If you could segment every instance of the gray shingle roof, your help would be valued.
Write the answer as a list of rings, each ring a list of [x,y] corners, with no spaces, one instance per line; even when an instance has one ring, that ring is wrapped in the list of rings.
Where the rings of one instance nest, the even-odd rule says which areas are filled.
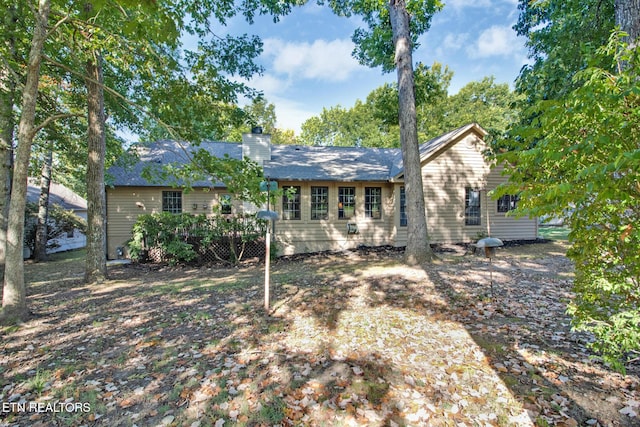
[[[51,182],[50,186],[49,195],[49,206],[58,205],[66,210],[79,211],[87,211],[87,201],[75,192],[63,185]],[[27,201],[30,203],[38,203],[40,195],[40,182],[34,178],[28,178],[27,197]]]
[[[242,155],[242,145],[237,143],[213,142],[204,142],[198,147],[192,147],[187,143],[168,140],[162,140],[143,146],[139,146],[135,149],[139,160],[131,164],[131,158],[123,158],[107,171],[107,181],[110,185],[119,186],[167,186],[167,182],[155,181],[149,181],[142,176],[145,169],[157,172],[161,171],[163,165],[174,164],[183,164],[188,162],[191,153],[198,148],[203,148],[218,157],[224,157],[225,154],[232,158],[240,159]],[[209,181],[199,181],[191,184],[195,187],[212,186],[222,186],[221,182],[213,184]]]
[[[388,181],[391,177],[391,172],[397,159],[398,149],[343,147],[297,146],[285,145],[273,145],[272,150],[272,156],[271,161],[265,162],[264,169],[265,175],[273,179],[282,180],[353,181]]]
[[[271,161],[265,161],[264,168],[265,175],[274,180],[309,181],[389,181],[399,176],[403,170],[401,149],[395,148],[327,147],[317,146],[272,145]],[[107,172],[113,186],[167,186],[165,182],[148,182],[142,175],[143,168],[159,169],[164,165],[174,163],[184,163],[188,161],[188,152],[193,149],[187,144],[174,141],[163,140],[138,149],[139,162],[129,165],[122,162],[110,168]],[[477,124],[470,124],[428,141],[420,146],[421,157],[424,161],[471,128],[481,129]],[[240,159],[242,155],[242,144],[222,142],[202,142],[200,147],[206,149],[213,155],[220,157],[227,155],[232,158]],[[193,183],[194,187],[213,185],[209,180]],[[223,186],[220,182],[214,186]]]

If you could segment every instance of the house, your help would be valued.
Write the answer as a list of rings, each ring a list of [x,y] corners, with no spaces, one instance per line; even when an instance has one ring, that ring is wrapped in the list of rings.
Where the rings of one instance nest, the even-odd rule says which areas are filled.
[[[353,248],[360,245],[401,247],[406,245],[407,235],[402,157],[401,149],[391,148],[337,147],[272,145],[268,134],[252,133],[243,135],[243,143],[205,142],[201,146],[217,156],[248,157],[262,165],[266,176],[278,183],[279,188],[294,187],[294,195],[282,197],[275,208],[281,218],[276,222],[274,235],[281,255]],[[488,234],[506,240],[537,239],[537,220],[511,217],[506,213],[517,205],[518,197],[514,195],[492,200],[486,193],[505,180],[500,165],[491,165],[483,156],[485,131],[477,124],[469,124],[420,145],[424,191],[428,217],[428,225],[431,242],[470,242]],[[141,174],[145,165],[155,167],[168,163],[185,161],[185,148],[173,141],[160,141],[140,151],[140,162],[130,167],[114,166],[107,173],[114,178],[112,185],[106,189],[108,257],[113,258],[131,236],[132,225],[140,214],[165,211],[199,213],[210,212],[213,206],[222,207],[223,212],[241,212],[250,208],[233,199],[220,184],[209,182],[194,182],[193,191],[187,193],[160,183],[147,182]]]
[[[86,221],[87,217],[87,201],[82,197],[67,187],[59,183],[51,182],[49,193],[49,209],[56,205],[67,211],[71,212],[82,218]],[[67,233],[56,238],[48,240],[48,245],[47,253],[61,252],[86,247],[86,235],[81,231],[77,229],[73,229]],[[27,201],[30,203],[38,204],[41,190],[39,179],[29,177],[27,191]]]

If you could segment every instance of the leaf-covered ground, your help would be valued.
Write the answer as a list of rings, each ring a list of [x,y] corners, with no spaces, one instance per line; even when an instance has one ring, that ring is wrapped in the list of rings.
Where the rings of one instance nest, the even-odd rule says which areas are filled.
[[[454,248],[442,248],[439,262],[421,269],[403,266],[396,250],[373,250],[282,259],[272,267],[272,314],[263,310],[263,270],[259,264],[238,268],[161,268],[135,265],[110,267],[111,280],[101,285],[83,286],[81,254],[43,264],[27,264],[29,304],[34,318],[18,327],[2,329],[0,348],[0,426],[55,426],[59,425],[136,426],[404,426],[639,426],[640,386],[637,366],[631,366],[626,376],[616,374],[592,358],[585,345],[589,337],[573,333],[564,311],[571,294],[572,267],[559,243],[504,247],[492,261]]]

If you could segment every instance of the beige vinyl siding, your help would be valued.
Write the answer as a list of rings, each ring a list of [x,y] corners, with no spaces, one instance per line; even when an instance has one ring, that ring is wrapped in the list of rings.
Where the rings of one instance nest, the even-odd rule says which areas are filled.
[[[180,189],[168,187],[118,187],[116,188],[107,188],[106,192],[107,206],[107,257],[111,259],[116,258],[116,247],[126,247],[126,243],[132,236],[132,228],[139,215],[157,213],[162,212],[162,191],[181,191]],[[223,189],[194,188],[190,193],[182,192],[182,212],[194,214],[211,214],[214,208],[220,206],[221,195],[229,194]],[[233,213],[242,211],[241,203],[233,200]]]
[[[400,226],[400,188],[405,184],[396,182],[279,181],[278,187],[299,186],[301,190],[300,205],[301,220],[284,220],[282,213],[282,199],[278,198],[274,208],[280,215],[280,220],[276,221],[274,235],[281,255],[331,250],[335,251],[355,248],[360,245],[371,246],[392,245],[397,247],[407,245],[407,226]],[[497,211],[497,202],[486,195],[505,180],[501,165],[492,169],[481,153],[487,148],[477,131],[465,132],[460,138],[441,147],[440,152],[434,153],[422,167],[429,234],[431,243],[450,242],[473,242],[488,232],[487,213],[492,236],[505,240],[537,238],[537,220],[526,218],[517,219]],[[162,208],[162,191],[176,191],[168,187],[119,187],[107,189],[107,219],[108,258],[115,258],[116,247],[123,246],[131,237],[131,228],[140,214],[160,212]],[[213,208],[220,205],[220,197],[228,193],[223,189],[196,189],[187,194],[183,192],[182,212],[196,214],[211,213]],[[465,225],[465,188],[481,189],[480,224],[472,226]],[[321,220],[311,220],[311,186],[328,187],[328,218]],[[355,187],[355,216],[351,219],[338,218],[338,187]],[[382,215],[380,219],[365,217],[365,187],[380,187],[382,191]],[[249,207],[233,200],[233,213],[241,212]],[[347,234],[347,223],[356,223],[359,234]]]
[[[301,190],[301,220],[289,220],[281,219],[276,222],[275,233],[281,255],[331,250],[335,251],[355,248],[360,245],[373,246],[389,245],[393,243],[395,209],[393,195],[393,187],[387,183],[320,182],[292,182],[279,182],[279,188],[290,186],[299,186]],[[327,187],[329,211],[327,220],[311,220],[311,186]],[[355,187],[356,204],[354,217],[350,219],[342,219],[338,217],[338,187]],[[382,191],[382,212],[380,220],[365,217],[364,199],[365,193],[365,187],[380,187]],[[357,224],[359,234],[347,234],[347,223]],[[276,210],[282,219],[282,201],[278,200]]]
[[[518,218],[511,216],[506,213],[498,212],[497,200],[489,197],[489,209],[491,221],[490,226],[492,236],[500,238],[504,240],[532,240],[537,238],[538,234],[538,223],[537,218],[530,218],[526,217]],[[492,170],[487,179],[489,188],[494,189],[506,179],[502,174],[504,169],[503,165],[498,165]]]
[[[485,179],[490,170],[481,153],[484,147],[480,140],[473,134],[468,134],[464,139],[450,146],[423,167],[423,184],[425,188],[425,200],[429,233],[432,242],[464,242],[474,240],[486,229],[486,218],[482,214],[480,225],[469,226],[465,224],[465,188],[485,189]],[[485,207],[485,192],[481,192],[481,214]]]
[[[434,155],[429,162],[423,165],[423,181],[427,214],[428,231],[431,243],[443,243],[472,242],[487,234],[487,214],[488,212],[492,236],[506,240],[525,239],[535,239],[537,235],[537,222],[533,219],[516,219],[497,212],[497,201],[487,197],[487,192],[494,189],[507,178],[501,175],[502,167],[492,168],[485,160],[482,154],[486,147],[483,141],[475,134],[467,134],[465,138],[450,145]],[[481,189],[480,225],[465,225],[465,188]],[[397,213],[395,223],[398,232],[395,246],[402,246],[406,244],[406,227],[400,227],[399,210],[399,191],[402,184],[396,184],[397,198]]]

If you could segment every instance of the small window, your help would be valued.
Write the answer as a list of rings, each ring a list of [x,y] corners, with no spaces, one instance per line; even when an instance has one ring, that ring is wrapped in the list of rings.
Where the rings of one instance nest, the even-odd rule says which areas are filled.
[[[497,212],[501,213],[505,213],[510,211],[516,209],[519,199],[519,195],[504,195],[497,200]]]
[[[380,219],[381,217],[382,196],[381,187],[365,187],[365,216],[369,218]]]
[[[288,220],[301,220],[301,186],[289,186],[287,187],[283,187],[282,209],[283,215],[283,219]]]
[[[220,196],[220,210],[221,214],[231,214],[232,212],[232,200],[231,195],[225,194]]]
[[[181,191],[162,191],[162,212],[178,213],[182,213],[182,195]]]
[[[328,218],[328,187],[311,187],[311,214],[310,216],[311,220],[324,220]]]
[[[348,219],[352,218],[355,214],[355,187],[338,187],[338,219]]]
[[[465,193],[465,225],[481,225],[481,218],[480,191],[475,189],[470,188],[466,188]]]
[[[400,188],[400,226],[407,226],[406,204],[406,196],[405,187],[403,186],[401,187]]]

